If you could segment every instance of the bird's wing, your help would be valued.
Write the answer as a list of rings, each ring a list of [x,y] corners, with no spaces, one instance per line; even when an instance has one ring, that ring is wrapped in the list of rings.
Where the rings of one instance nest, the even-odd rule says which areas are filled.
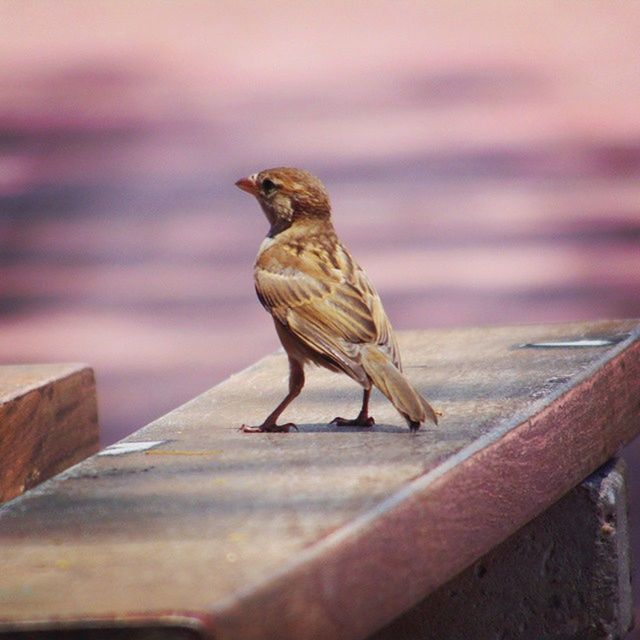
[[[308,247],[297,253],[288,249],[286,245],[272,247],[258,258],[255,269],[256,291],[261,302],[274,317],[287,327],[309,348],[334,363],[347,374],[359,380],[364,376],[359,361],[359,347],[363,344],[377,344],[399,368],[399,353],[393,332],[378,295],[364,272],[340,244],[336,244],[329,248],[316,246]]]

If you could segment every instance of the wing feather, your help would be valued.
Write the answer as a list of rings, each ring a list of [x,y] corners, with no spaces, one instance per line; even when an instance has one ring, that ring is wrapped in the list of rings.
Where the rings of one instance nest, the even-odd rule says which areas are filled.
[[[334,363],[356,380],[363,381],[364,373],[360,364],[359,351],[362,344],[377,344],[399,368],[400,364],[397,344],[390,324],[377,294],[364,272],[337,241],[333,246],[323,247],[314,246],[295,250],[285,244],[275,243],[257,258],[254,274],[257,294],[261,302],[273,316],[290,330],[311,350]]]

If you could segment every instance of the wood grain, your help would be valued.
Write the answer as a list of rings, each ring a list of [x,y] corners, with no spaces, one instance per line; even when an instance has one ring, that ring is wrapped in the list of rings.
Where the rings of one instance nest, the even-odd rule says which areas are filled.
[[[125,442],[161,442],[148,449],[121,455],[97,455],[0,509],[0,630],[134,624],[191,626],[207,638],[363,638],[404,611],[540,513],[608,459],[640,430],[640,326],[636,320],[556,325],[414,332],[399,335],[408,377],[445,412],[440,426],[411,434],[385,399],[375,395],[371,408],[379,423],[371,430],[326,426],[332,416],[357,411],[360,390],[345,377],[311,370],[308,387],[282,418],[297,421],[301,431],[287,434],[242,434],[239,423],[260,420],[286,390],[287,366],[283,353],[270,356],[128,438]],[[521,347],[525,343],[604,337],[613,341],[599,347]]]
[[[0,502],[7,501],[96,452],[98,448],[98,429],[95,382],[92,370],[82,365],[21,365],[0,367]]]

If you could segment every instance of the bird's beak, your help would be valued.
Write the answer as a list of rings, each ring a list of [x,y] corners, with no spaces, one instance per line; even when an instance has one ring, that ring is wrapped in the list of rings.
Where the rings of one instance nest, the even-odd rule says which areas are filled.
[[[236,186],[242,190],[252,195],[257,196],[259,192],[255,174],[251,176],[239,179],[235,183]]]

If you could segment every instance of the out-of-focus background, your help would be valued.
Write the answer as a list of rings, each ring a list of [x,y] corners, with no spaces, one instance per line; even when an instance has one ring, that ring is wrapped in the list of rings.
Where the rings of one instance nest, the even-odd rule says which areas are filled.
[[[640,4],[635,0],[613,3],[561,2],[294,2],[2,1],[0,11],[0,362],[85,361],[97,370],[104,445],[118,439],[278,347],[272,324],[253,296],[252,261],[267,226],[255,202],[232,186],[237,178],[263,168],[284,164],[306,167],[324,179],[332,195],[337,230],[375,282],[397,329],[640,316]],[[633,469],[632,506],[640,511],[640,479]],[[640,456],[637,444],[627,451],[632,465]],[[640,532],[639,513],[634,514],[636,537]]]

